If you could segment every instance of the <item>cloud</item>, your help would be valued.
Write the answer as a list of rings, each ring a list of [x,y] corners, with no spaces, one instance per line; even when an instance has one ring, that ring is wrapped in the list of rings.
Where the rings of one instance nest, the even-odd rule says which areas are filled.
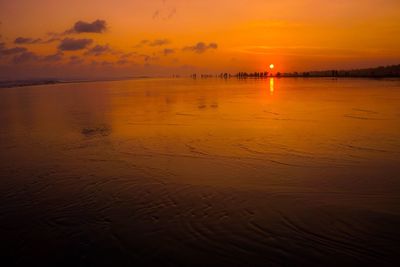
[[[200,42],[196,44],[196,45],[184,47],[182,50],[185,51],[189,51],[194,52],[200,54],[201,54],[207,51],[208,50],[212,49],[216,49],[218,48],[218,44],[216,43],[209,43],[207,46],[207,44],[203,42]]]
[[[165,48],[167,49],[165,49],[161,52],[166,56],[172,54],[176,53],[175,52],[175,49]]]
[[[84,59],[83,59],[78,56],[71,56],[69,62],[70,65],[78,65],[84,63]]]
[[[210,43],[209,46],[209,48],[213,49],[217,49],[218,48],[218,44],[214,43]]]
[[[48,39],[42,42],[45,44],[51,43],[54,42],[62,40],[59,38],[54,37],[49,39]]]
[[[44,44],[51,43],[56,41],[60,41],[62,36],[66,34],[65,33],[49,32],[46,34],[48,38],[47,39],[42,41],[42,43],[46,43]]]
[[[115,62],[109,61],[103,61],[99,63],[103,66],[112,66],[116,63]]]
[[[131,52],[127,53],[122,53],[120,56],[120,58],[121,60],[130,58],[132,56],[136,56],[139,54],[136,52]]]
[[[176,14],[176,8],[166,8],[168,9],[163,9],[157,10],[154,12],[152,17],[154,20],[158,19],[167,20],[172,19]]]
[[[145,45],[151,41],[145,39],[145,40],[140,41],[135,47],[140,47],[144,45]]]
[[[154,12],[152,16],[153,19],[155,20],[159,19],[163,20],[167,20],[171,19],[175,16],[177,12],[176,7],[172,6],[167,6],[165,0],[163,0],[163,6],[156,10]]]
[[[19,37],[15,39],[14,43],[17,44],[33,44],[40,43],[43,41],[39,38],[35,39],[31,38]]]
[[[13,62],[16,64],[27,63],[25,62],[35,61],[39,59],[39,58],[35,53],[28,51],[27,51],[15,56],[14,55]]]
[[[91,62],[91,65],[96,67],[98,66],[107,67],[111,67],[115,65],[115,62],[109,61],[95,61],[95,60]]]
[[[108,53],[111,53],[112,51],[111,47],[108,45],[97,45],[87,51],[85,54],[86,55],[100,56],[100,55]]]
[[[91,39],[82,39],[64,38],[60,43],[58,47],[59,50],[64,51],[75,51],[84,49],[92,43],[94,41]]]
[[[80,21],[76,22],[73,27],[65,32],[67,34],[78,33],[102,33],[106,31],[107,29],[107,24],[105,20],[96,20],[90,23],[88,22]]]
[[[41,59],[45,62],[54,62],[61,61],[63,57],[63,53],[62,52],[58,52],[52,55],[45,56]]]
[[[20,47],[6,48],[5,43],[0,43],[0,57],[5,56],[13,56],[12,58],[12,62],[16,64],[20,64],[28,62],[36,61],[37,62],[52,62],[61,61],[63,56],[63,52],[58,52],[54,54],[45,56],[41,56],[36,54],[36,53],[30,51],[24,47]]]
[[[150,46],[162,46],[170,43],[171,42],[167,39],[157,39],[153,41],[151,41],[147,44]]]
[[[144,59],[144,61],[148,63],[149,62],[155,61],[159,60],[159,57],[155,56],[143,55]]]
[[[116,64],[120,65],[124,65],[129,63],[131,62],[125,59],[121,59],[117,61]]]
[[[0,56],[6,56],[18,54],[22,53],[27,51],[27,49],[23,47],[20,47],[6,48],[4,43],[1,43],[0,46]]]
[[[162,46],[166,45],[171,43],[169,39],[164,39],[146,40],[147,39],[140,41],[135,47],[137,48],[146,45],[151,47]]]

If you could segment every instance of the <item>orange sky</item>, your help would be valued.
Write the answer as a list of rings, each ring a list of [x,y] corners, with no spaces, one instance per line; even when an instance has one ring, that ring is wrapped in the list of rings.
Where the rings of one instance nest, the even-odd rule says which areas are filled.
[[[0,0],[0,79],[43,77],[72,78],[113,77],[148,75],[188,74],[194,72],[209,72],[264,71],[270,63],[274,63],[278,71],[300,71],[337,68],[343,69],[400,63],[400,0],[337,0],[333,1],[311,0],[250,0],[246,1],[210,0],[195,1],[185,0],[84,0]]]

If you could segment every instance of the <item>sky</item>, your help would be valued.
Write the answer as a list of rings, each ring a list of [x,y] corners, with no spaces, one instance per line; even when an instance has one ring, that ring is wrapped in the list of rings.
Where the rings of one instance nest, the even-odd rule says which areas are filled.
[[[272,62],[280,72],[359,68],[400,63],[400,0],[248,0],[244,1],[224,0],[112,0],[0,0],[0,79],[58,78],[62,79],[113,78],[136,76],[154,76],[187,75],[191,73],[250,72],[267,70]]]

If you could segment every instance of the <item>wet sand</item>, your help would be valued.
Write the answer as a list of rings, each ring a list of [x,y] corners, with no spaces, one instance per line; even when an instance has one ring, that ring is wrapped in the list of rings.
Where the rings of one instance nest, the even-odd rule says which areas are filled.
[[[397,266],[400,249],[400,80],[376,80],[286,79],[238,81],[169,79],[147,79],[141,80],[38,86],[0,90],[0,222],[3,260],[11,266],[223,266],[360,265]]]

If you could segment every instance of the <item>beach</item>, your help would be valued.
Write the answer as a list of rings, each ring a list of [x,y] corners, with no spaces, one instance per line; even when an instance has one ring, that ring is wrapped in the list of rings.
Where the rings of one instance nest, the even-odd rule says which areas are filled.
[[[5,260],[19,266],[155,266],[225,266],[350,265],[397,265],[400,246],[400,88],[400,80],[342,79],[321,78],[309,79],[298,78],[236,79],[150,79],[42,85],[0,89],[0,232]]]

